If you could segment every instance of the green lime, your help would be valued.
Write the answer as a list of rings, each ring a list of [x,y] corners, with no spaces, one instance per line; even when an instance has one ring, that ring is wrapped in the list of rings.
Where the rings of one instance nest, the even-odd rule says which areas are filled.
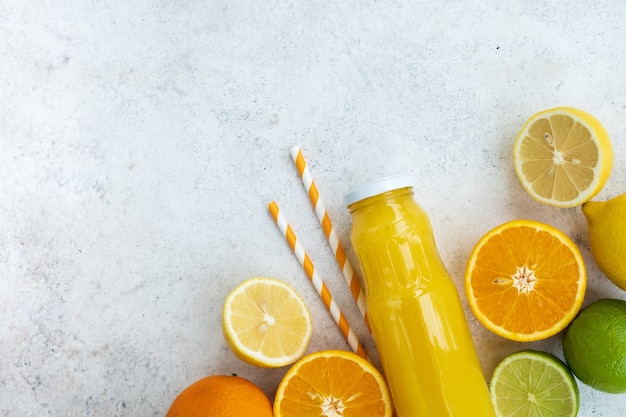
[[[626,393],[626,301],[615,299],[601,299],[591,304],[580,312],[565,332],[563,340],[563,350],[565,359],[573,373],[584,383],[597,390],[609,393]]]
[[[529,350],[525,350],[508,355],[495,369],[490,384],[490,393],[498,417],[576,417],[579,407],[579,393],[577,384],[572,374],[565,364],[550,353]]]

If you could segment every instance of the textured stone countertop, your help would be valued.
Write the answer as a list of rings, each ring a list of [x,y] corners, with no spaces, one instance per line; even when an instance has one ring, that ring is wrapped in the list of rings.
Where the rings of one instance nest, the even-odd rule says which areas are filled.
[[[579,245],[589,270],[589,285],[584,305],[603,297],[626,299],[626,294],[607,280],[594,263],[589,250],[586,223],[580,209],[556,209],[534,202],[520,186],[512,167],[512,141],[525,119],[535,112],[558,105],[578,106],[599,117],[613,138],[615,161],[611,178],[596,200],[604,200],[626,191],[626,4],[620,0],[582,2],[482,1],[208,1],[116,0],[102,1],[0,0],[0,414],[4,416],[163,416],[177,393],[198,378],[215,373],[236,373],[260,385],[271,399],[285,369],[258,369],[239,361],[227,348],[219,328],[223,298],[238,283],[252,276],[271,276],[287,281],[303,295],[313,315],[315,326],[310,351],[348,347],[268,213],[267,203],[277,200],[365,347],[377,361],[375,350],[328,246],[290,158],[289,147],[301,146],[341,240],[354,260],[349,241],[350,217],[341,199],[352,186],[379,176],[407,172],[417,179],[416,199],[431,216],[439,250],[460,291],[467,257],[477,240],[491,228],[511,219],[529,218],[546,222],[566,232]],[[490,333],[476,321],[462,297],[487,380],[504,355],[526,348],[545,350],[562,357],[561,334],[537,343],[517,344]],[[606,395],[581,384],[581,417],[624,417],[626,395]]]

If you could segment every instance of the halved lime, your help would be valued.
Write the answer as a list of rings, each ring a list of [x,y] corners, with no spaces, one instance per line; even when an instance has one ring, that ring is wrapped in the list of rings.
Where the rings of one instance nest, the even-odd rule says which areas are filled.
[[[490,393],[498,417],[525,417],[529,416],[544,417],[576,417],[579,407],[579,393],[577,384],[572,374],[565,364],[553,355],[546,352],[526,350],[508,355],[495,369],[490,384]]]

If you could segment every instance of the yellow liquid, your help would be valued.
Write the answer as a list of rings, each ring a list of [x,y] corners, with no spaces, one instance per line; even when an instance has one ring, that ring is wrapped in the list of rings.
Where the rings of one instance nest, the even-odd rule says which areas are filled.
[[[429,218],[415,201],[410,188],[401,188],[361,200],[349,205],[353,218],[351,240],[362,268],[369,320],[398,417],[496,417],[457,290],[441,260],[435,244]]]

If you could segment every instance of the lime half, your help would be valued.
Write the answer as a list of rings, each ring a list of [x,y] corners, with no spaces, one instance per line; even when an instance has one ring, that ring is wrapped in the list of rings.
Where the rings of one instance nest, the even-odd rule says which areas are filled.
[[[490,393],[498,417],[525,417],[529,416],[544,417],[576,417],[579,407],[579,393],[577,384],[572,374],[565,364],[550,353],[526,350],[511,354],[502,361],[495,369],[490,383]]]

